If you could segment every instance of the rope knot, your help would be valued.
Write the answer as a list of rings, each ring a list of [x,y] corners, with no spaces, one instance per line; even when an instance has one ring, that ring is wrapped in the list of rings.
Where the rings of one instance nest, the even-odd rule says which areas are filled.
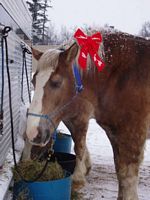
[[[3,30],[2,31],[2,37],[6,38],[8,35],[8,33],[13,29],[9,26],[5,26]]]

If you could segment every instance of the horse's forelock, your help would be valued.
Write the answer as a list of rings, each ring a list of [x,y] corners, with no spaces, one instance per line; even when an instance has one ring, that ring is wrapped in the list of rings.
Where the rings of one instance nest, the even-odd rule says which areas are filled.
[[[50,68],[55,71],[58,65],[59,57],[61,51],[56,49],[50,49],[46,51],[41,57],[38,63],[37,70],[38,71],[42,71]]]

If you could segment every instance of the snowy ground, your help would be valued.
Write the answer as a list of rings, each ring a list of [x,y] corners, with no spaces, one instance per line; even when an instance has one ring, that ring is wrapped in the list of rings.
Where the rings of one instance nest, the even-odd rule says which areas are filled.
[[[87,142],[89,151],[90,151],[92,162],[92,169],[90,173],[87,177],[87,183],[85,187],[80,191],[81,196],[80,200],[102,200],[100,199],[109,200],[116,200],[117,198],[117,181],[114,167],[112,150],[109,141],[106,136],[104,131],[96,124],[95,120],[90,120],[90,124],[89,125]],[[140,170],[139,193],[139,200],[150,200],[150,145],[150,140],[147,140],[146,144],[145,153],[145,157],[142,165]],[[61,123],[59,127],[59,128],[64,130],[66,133],[67,131],[63,124]],[[11,198],[9,194],[8,197],[4,200],[11,200]],[[0,200],[2,200],[1,197]]]

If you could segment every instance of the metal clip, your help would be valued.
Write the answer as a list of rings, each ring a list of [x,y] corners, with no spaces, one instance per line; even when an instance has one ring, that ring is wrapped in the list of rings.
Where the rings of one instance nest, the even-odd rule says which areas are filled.
[[[9,26],[6,26],[2,24],[0,24],[0,36],[3,37],[7,37],[9,32],[13,29]]]
[[[23,42],[20,43],[22,44],[20,44],[23,51],[24,52],[29,53],[27,54],[32,54],[31,51],[30,51],[28,46]]]

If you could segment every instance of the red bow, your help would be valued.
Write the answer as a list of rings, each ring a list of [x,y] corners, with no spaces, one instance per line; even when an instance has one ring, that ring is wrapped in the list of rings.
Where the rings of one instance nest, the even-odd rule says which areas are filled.
[[[101,59],[98,54],[99,46],[102,41],[102,37],[100,33],[99,32],[94,34],[91,36],[87,36],[79,29],[75,32],[74,37],[75,38],[76,38],[81,48],[78,61],[82,69],[85,69],[87,65],[87,55],[89,54],[91,58],[94,62],[100,72],[104,67],[105,65],[104,63]]]

